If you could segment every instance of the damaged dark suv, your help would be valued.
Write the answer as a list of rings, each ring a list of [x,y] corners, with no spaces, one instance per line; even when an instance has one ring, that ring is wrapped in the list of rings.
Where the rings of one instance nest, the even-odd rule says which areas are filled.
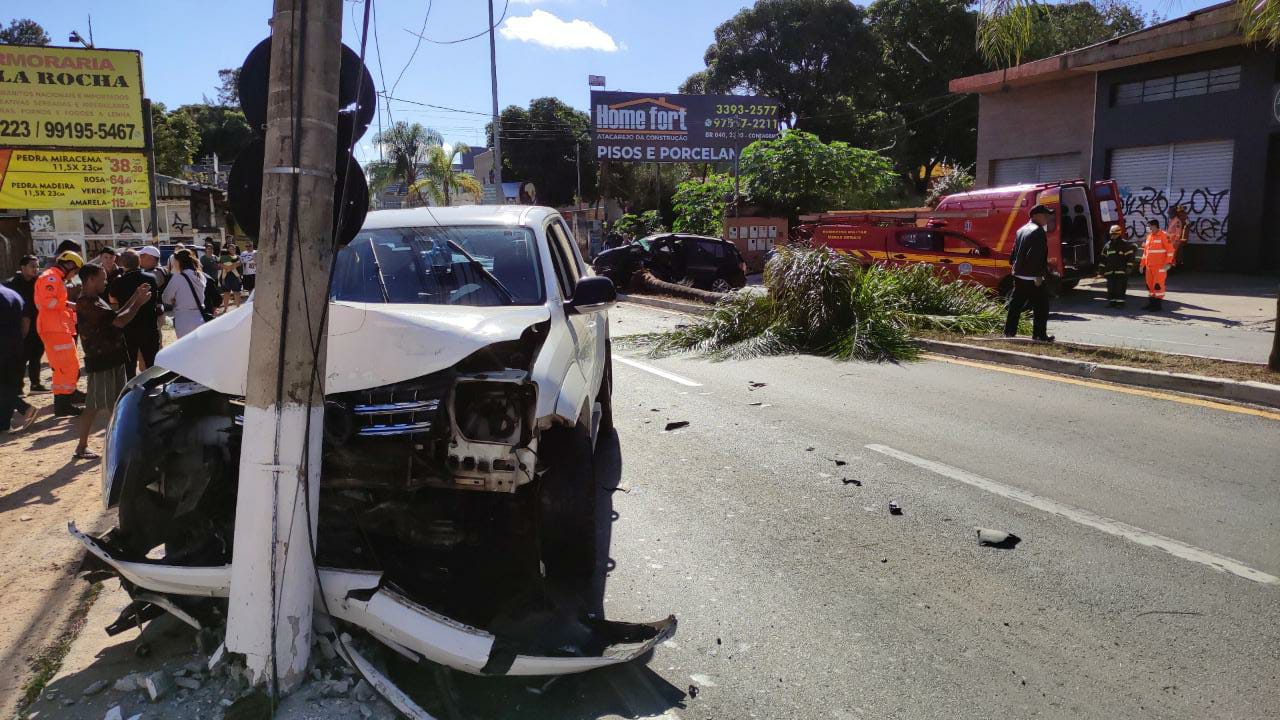
[[[597,569],[594,442],[611,424],[612,378],[608,310],[617,297],[609,279],[590,275],[563,220],[548,207],[489,206],[371,212],[361,233],[337,256],[330,308],[316,562],[327,607],[337,619],[361,627],[397,651],[477,674],[541,675],[577,672],[630,660],[675,632],[675,620],[633,625],[585,617],[574,629],[576,640],[523,631],[546,586],[576,588],[588,583]],[[99,538],[71,529],[105,571],[117,574],[135,602],[108,631],[118,632],[167,611],[198,628],[225,612],[230,585],[252,303],[196,330],[159,354],[156,366],[128,383],[112,416],[103,465],[103,501],[119,510],[119,526]]]

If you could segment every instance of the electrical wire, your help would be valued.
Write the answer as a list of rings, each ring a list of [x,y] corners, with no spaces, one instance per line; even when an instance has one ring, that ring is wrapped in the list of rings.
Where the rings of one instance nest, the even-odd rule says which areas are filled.
[[[392,84],[390,92],[394,94],[398,84],[413,61],[421,45],[423,39],[421,33],[425,31],[433,6],[433,0],[428,0],[426,14],[425,12],[421,30],[418,35],[418,41],[415,45],[412,53],[397,77],[395,82]]]
[[[457,39],[444,41],[431,39],[424,36],[420,33],[414,33],[406,27],[405,31],[412,35],[416,35],[420,40],[424,40],[431,43],[442,45],[447,45],[456,44],[476,39],[489,33],[500,26],[507,16],[510,4],[510,0],[506,0],[502,13],[497,22],[483,30],[473,35]]]

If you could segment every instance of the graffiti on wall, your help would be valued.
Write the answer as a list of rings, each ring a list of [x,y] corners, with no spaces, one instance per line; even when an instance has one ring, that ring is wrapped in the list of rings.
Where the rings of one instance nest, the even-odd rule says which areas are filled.
[[[1124,187],[1120,188],[1126,230],[1125,237],[1132,242],[1140,241],[1147,234],[1146,223],[1153,218],[1166,227],[1175,206],[1181,205],[1188,210],[1188,242],[1196,244],[1226,244],[1228,229],[1227,208],[1229,204],[1230,189],[1194,188],[1178,188],[1167,193],[1161,189],[1146,186],[1139,189]]]

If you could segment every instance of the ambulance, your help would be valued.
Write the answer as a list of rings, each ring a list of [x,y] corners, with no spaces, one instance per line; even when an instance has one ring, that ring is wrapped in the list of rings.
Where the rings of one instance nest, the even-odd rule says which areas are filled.
[[[834,211],[802,217],[792,237],[851,255],[863,264],[886,263],[896,265],[928,263],[949,277],[969,280],[1004,295],[1012,288],[1010,259],[1017,230],[1029,220],[1028,211],[1037,204],[1047,205],[1055,211],[1046,229],[1049,239],[1049,266],[1062,279],[1056,290],[1070,290],[1083,277],[1093,274],[1111,225],[1124,225],[1115,180],[1093,182],[1074,180],[1054,183],[1029,184],[979,190],[945,196],[934,209]]]

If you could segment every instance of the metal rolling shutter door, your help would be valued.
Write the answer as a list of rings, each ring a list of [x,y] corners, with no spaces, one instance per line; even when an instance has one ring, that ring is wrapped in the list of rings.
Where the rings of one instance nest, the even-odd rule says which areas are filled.
[[[994,171],[992,175],[992,187],[1002,187],[1027,183],[1037,182],[1037,158],[1031,157],[1029,158],[1001,159],[994,162]]]
[[[1084,178],[1081,167],[1081,155],[1077,153],[1045,156],[1040,157],[1036,182],[1042,183],[1063,181]]]
[[[1111,177],[1117,181],[1122,200],[1128,239],[1137,241],[1146,235],[1146,221],[1156,218],[1165,226],[1175,204],[1183,204],[1189,211],[1189,243],[1225,244],[1233,152],[1233,140],[1116,149],[1112,152]]]
[[[1182,204],[1187,208],[1189,215],[1188,243],[1197,244],[1225,244],[1227,239],[1227,224],[1230,196],[1234,145],[1232,140],[1174,145],[1171,179],[1168,194],[1171,212],[1174,204]]]

